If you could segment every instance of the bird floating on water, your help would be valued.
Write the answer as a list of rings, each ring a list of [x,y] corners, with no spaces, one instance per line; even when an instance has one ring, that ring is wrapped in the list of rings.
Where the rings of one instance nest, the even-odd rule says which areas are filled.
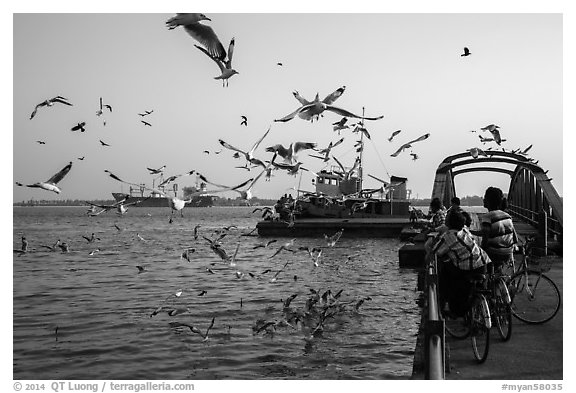
[[[53,106],[56,103],[61,103],[69,106],[73,105],[69,102],[68,102],[66,98],[61,96],[57,96],[50,99],[48,99],[41,103],[37,104],[35,108],[30,117],[30,120],[35,117],[35,116],[37,112],[38,108],[46,106],[49,107]]]
[[[72,162],[65,166],[65,167],[45,182],[39,182],[32,184],[26,185],[26,187],[37,188],[41,188],[48,191],[52,191],[60,195],[61,190],[56,184],[60,182],[69,172],[72,166]],[[21,186],[25,185],[21,183],[16,181],[16,185]]]

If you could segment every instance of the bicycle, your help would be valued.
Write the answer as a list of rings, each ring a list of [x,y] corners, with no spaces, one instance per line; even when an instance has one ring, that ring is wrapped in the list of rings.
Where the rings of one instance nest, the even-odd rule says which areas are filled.
[[[552,279],[543,273],[551,269],[551,263],[549,258],[534,258],[532,254],[533,244],[536,239],[532,237],[526,239],[525,243],[519,247],[522,255],[521,263],[517,266],[513,257],[504,268],[504,273],[509,276],[508,283],[508,288],[512,302],[511,307],[512,314],[518,319],[529,324],[541,324],[550,320],[558,313],[561,303],[561,297],[559,289]]]
[[[500,272],[496,272],[488,276],[488,287],[490,290],[488,297],[490,309],[492,312],[492,320],[494,321],[500,336],[503,341],[507,341],[511,338],[512,332],[512,318],[513,313],[511,304],[512,300],[508,290],[507,283],[504,275]]]
[[[474,356],[478,363],[483,363],[487,358],[489,350],[491,322],[491,313],[487,298],[491,296],[492,289],[485,289],[485,285],[487,278],[486,274],[475,274],[467,278],[472,285],[469,296],[469,306],[463,317],[458,319],[446,318],[443,314],[442,318],[444,319],[446,332],[456,339],[464,339],[470,336]]]

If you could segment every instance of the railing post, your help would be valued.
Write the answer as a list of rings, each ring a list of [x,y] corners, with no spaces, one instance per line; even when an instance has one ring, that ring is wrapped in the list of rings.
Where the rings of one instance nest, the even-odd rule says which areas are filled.
[[[543,208],[539,214],[538,227],[538,229],[539,233],[544,256],[547,256],[548,233],[548,216],[545,210]]]

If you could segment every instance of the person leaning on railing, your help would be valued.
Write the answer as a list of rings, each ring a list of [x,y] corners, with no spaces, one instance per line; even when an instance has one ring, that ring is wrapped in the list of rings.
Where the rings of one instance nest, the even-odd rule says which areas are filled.
[[[435,231],[441,227],[445,224],[446,214],[446,210],[439,198],[433,198],[430,203],[429,210],[428,215],[427,213],[426,219],[429,219],[431,221],[427,224],[429,231]]]
[[[454,209],[448,213],[445,220],[447,231],[428,241],[425,246],[428,252],[436,254],[438,269],[440,304],[444,313],[451,313],[456,316],[463,316],[468,307],[468,295],[471,289],[471,284],[468,278],[471,274],[486,273],[486,267],[492,262],[487,254],[476,242],[466,225],[468,220],[463,211]],[[449,310],[445,308],[447,302]]]
[[[488,213],[482,215],[481,230],[472,232],[476,235],[482,236],[482,247],[494,263],[494,268],[498,269],[513,257],[514,248],[518,241],[517,234],[513,224],[512,217],[504,211],[507,207],[507,201],[503,194],[502,190],[496,187],[490,187],[485,191],[484,200],[484,207],[488,209]]]

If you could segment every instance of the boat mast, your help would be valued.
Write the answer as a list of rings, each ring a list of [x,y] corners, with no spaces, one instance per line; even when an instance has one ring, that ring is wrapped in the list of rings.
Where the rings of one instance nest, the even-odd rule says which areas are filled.
[[[361,139],[359,159],[360,159],[358,173],[359,171],[359,189],[357,189],[357,192],[360,192],[363,188],[363,171],[362,162],[363,158],[364,142],[363,143],[364,132],[361,131]],[[364,128],[364,121],[365,109],[363,106],[362,111],[362,119],[360,123],[362,128]]]

